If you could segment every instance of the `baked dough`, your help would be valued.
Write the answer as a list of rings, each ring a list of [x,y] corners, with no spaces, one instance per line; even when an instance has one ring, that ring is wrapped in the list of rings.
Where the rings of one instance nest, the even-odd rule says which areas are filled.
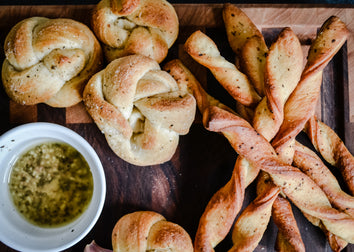
[[[187,134],[194,119],[196,108],[195,98],[188,92],[186,86],[178,86],[177,82],[166,71],[162,71],[158,63],[150,58],[140,55],[131,55],[114,60],[103,70],[92,77],[84,90],[84,102],[88,111],[100,129],[104,133],[109,145],[116,154],[127,162],[137,165],[144,166],[162,163],[171,159],[178,145],[179,135]]]
[[[110,62],[116,58],[133,54],[141,54],[152,58],[160,63],[166,56],[169,49],[175,41],[177,37],[179,29],[179,23],[177,15],[172,5],[164,0],[103,0],[98,3],[92,15],[92,27],[95,34],[102,43],[106,58]]]
[[[82,99],[82,92],[84,86],[92,75],[101,69],[102,61],[102,51],[99,43],[92,32],[86,25],[70,19],[50,19],[42,17],[33,17],[24,20],[18,23],[14,26],[6,37],[4,47],[6,59],[3,64],[2,71],[2,80],[6,92],[11,99],[18,103],[26,105],[31,105],[39,103],[46,103],[51,106],[56,107],[68,107],[79,103]]]
[[[189,36],[184,45],[185,50],[195,61],[209,69],[216,79],[235,100],[246,106],[254,107],[261,99],[257,93],[246,75],[238,70],[235,65],[225,59],[221,54],[214,41],[199,29]]]
[[[114,252],[131,252],[160,251],[183,252],[193,252],[193,247],[191,239],[188,233],[180,226],[174,223],[168,221],[161,215],[155,212],[149,211],[137,211],[123,216],[116,224],[112,233],[112,243]]]

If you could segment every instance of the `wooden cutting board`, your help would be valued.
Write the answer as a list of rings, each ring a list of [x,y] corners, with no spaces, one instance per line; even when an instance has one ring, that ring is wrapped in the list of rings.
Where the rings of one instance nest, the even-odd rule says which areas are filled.
[[[80,242],[66,251],[83,251],[85,245],[94,239],[102,247],[111,248],[111,232],[116,221],[125,214],[137,210],[152,210],[161,213],[169,220],[177,223],[186,229],[193,239],[202,213],[211,196],[229,180],[237,155],[224,138],[220,135],[206,131],[200,123],[200,115],[198,114],[189,134],[180,138],[180,144],[172,160],[164,164],[147,167],[137,167],[124,162],[111,151],[101,133],[86,112],[82,104],[66,109],[54,109],[43,104],[32,106],[22,106],[9,101],[2,88],[0,94],[0,134],[17,125],[37,121],[43,121],[57,123],[72,129],[87,139],[97,152],[103,164],[107,181],[107,196],[102,214],[92,231]],[[351,32],[349,39],[343,48],[335,57],[324,72],[322,94],[316,114],[337,132],[346,143],[350,151],[354,153],[354,8],[300,5],[239,5],[262,31],[269,45],[282,28],[288,26],[292,28],[299,37],[306,56],[308,48],[318,29],[326,19],[332,15],[337,15],[346,23]],[[196,63],[183,51],[183,44],[188,36],[197,29],[202,30],[215,41],[224,57],[233,62],[234,56],[227,42],[221,14],[222,4],[176,4],[175,7],[180,19],[180,33],[177,41],[170,51],[166,61],[179,57],[191,69],[210,94],[233,108],[234,100],[224,91],[207,70]],[[60,17],[72,18],[89,25],[89,15],[93,7],[92,5],[57,6],[1,6],[0,11],[0,61],[4,60],[3,43],[6,35],[14,24],[25,18],[33,16]],[[307,251],[331,251],[322,232],[307,221],[294,206],[294,210]],[[269,226],[256,251],[273,251],[277,228],[271,221]],[[231,246],[230,234],[216,249],[216,251],[227,251]],[[255,197],[254,185],[247,188],[245,206]],[[0,251],[14,251],[3,244],[0,243]],[[344,251],[354,251],[354,245],[349,245]],[[306,141],[305,137],[300,137],[301,141]]]

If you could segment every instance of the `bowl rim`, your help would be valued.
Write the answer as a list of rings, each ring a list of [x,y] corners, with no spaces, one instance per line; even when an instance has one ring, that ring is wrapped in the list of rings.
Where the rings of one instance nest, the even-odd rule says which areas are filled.
[[[21,251],[59,251],[64,250],[76,244],[87,235],[96,223],[102,211],[106,196],[106,182],[104,170],[101,162],[96,152],[86,139],[70,128],[58,124],[46,122],[33,122],[17,126],[9,130],[0,136],[0,163],[11,160],[7,165],[0,168],[0,188],[6,188],[10,172],[13,164],[13,160],[26,149],[38,143],[42,143],[46,141],[53,141],[64,142],[72,146],[82,154],[88,163],[94,180],[94,188],[92,197],[89,205],[84,212],[72,222],[60,227],[54,228],[41,228],[21,219],[34,229],[49,233],[54,232],[72,232],[72,240],[68,233],[65,234],[66,239],[62,238],[62,241],[55,244],[48,242],[47,237],[43,237],[45,245],[41,244],[40,247],[29,247],[21,237],[11,238],[4,231],[0,233],[0,241],[12,248]],[[5,208],[11,207],[5,205],[4,201],[12,199],[1,199],[6,193],[5,197],[9,197],[7,188],[0,196],[0,217],[7,213],[3,213]],[[31,242],[31,235],[30,238],[24,238],[27,242]],[[16,226],[16,231],[21,233],[20,228]],[[76,226],[78,227],[76,234],[74,232]],[[40,237],[36,237],[36,241],[40,241]],[[85,222],[85,217],[91,218]],[[30,130],[31,134],[25,132]]]

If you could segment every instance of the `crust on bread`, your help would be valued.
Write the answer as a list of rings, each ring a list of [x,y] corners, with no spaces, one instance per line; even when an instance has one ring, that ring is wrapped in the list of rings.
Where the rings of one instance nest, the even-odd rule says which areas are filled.
[[[193,247],[191,239],[187,232],[180,226],[174,223],[168,221],[161,215],[155,212],[149,211],[138,211],[123,216],[116,224],[112,233],[112,243],[114,252],[125,251],[125,252],[148,251],[159,251],[184,252],[193,252]]]
[[[110,62],[117,58],[134,54],[141,54],[150,57],[156,61],[160,62],[167,56],[168,50],[176,40],[179,30],[179,22],[176,12],[171,4],[164,0],[124,0],[103,0],[98,3],[93,12],[91,20],[92,27],[95,34],[102,43],[106,59]]]
[[[46,103],[51,106],[56,107],[66,107],[74,105],[78,103],[82,100],[82,93],[84,86],[90,77],[102,68],[102,53],[100,45],[92,32],[86,25],[70,19],[51,19],[40,17],[33,17],[24,20],[15,25],[6,37],[4,46],[6,58],[2,67],[2,79],[5,90],[11,99],[20,104],[31,105],[39,103]]]
[[[182,87],[178,86],[175,80],[166,72],[161,70],[159,64],[150,58],[140,55],[131,55],[114,60],[103,70],[92,77],[86,86],[84,92],[84,104],[97,125],[104,134],[111,149],[120,157],[130,163],[141,166],[159,164],[170,160],[178,146],[179,135],[187,134],[194,119],[196,108],[195,98]]]

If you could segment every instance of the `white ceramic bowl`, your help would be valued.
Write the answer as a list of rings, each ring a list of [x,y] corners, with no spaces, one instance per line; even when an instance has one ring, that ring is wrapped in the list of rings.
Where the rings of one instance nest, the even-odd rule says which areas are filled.
[[[101,163],[96,153],[90,144],[77,133],[63,126],[50,123],[31,123],[19,126],[8,131],[0,137],[0,177],[1,181],[0,188],[0,241],[14,249],[21,251],[60,251],[72,246],[82,239],[93,227],[101,213],[104,204],[106,192],[106,185],[104,171]],[[9,193],[8,184],[11,167],[17,156],[29,147],[35,144],[49,141],[47,140],[59,141],[68,143],[81,153],[88,163],[90,167],[93,178],[94,187],[91,201],[88,207],[80,217],[67,225],[56,228],[41,228],[27,222],[24,218],[20,216],[12,202]]]

